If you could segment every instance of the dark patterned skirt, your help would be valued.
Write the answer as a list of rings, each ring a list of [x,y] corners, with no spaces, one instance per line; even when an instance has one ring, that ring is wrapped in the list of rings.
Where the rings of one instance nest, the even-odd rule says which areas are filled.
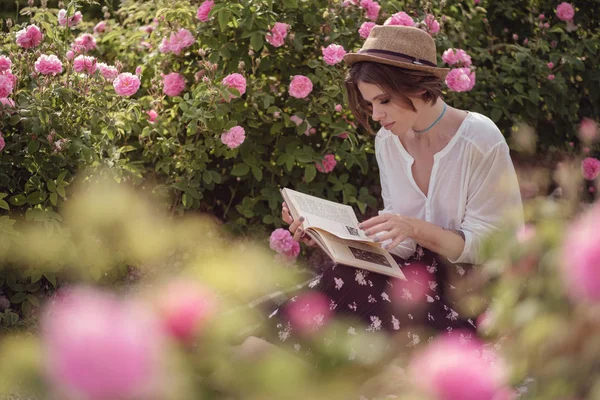
[[[458,330],[469,339],[477,333],[473,315],[461,316],[463,308],[458,303],[467,290],[461,285],[455,283],[466,277],[470,267],[465,265],[451,264],[435,253],[418,246],[414,255],[406,260],[394,256],[406,276],[406,281],[335,263],[272,313],[268,320],[273,323],[275,337],[269,340],[275,344],[290,345],[299,353],[305,353],[306,348],[305,333],[307,329],[317,331],[331,318],[344,321],[342,334],[353,335],[359,331],[403,336],[408,346],[431,340],[436,334]],[[326,298],[327,307],[313,305],[316,292],[322,304]],[[461,286],[459,294],[456,286]]]

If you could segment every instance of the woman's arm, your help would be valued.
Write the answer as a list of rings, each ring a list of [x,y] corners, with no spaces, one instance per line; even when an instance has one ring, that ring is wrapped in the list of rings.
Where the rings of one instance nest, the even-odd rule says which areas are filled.
[[[397,246],[406,239],[410,238],[414,240],[423,247],[450,259],[456,259],[462,254],[465,243],[464,235],[461,231],[455,230],[448,230],[431,223],[415,218],[408,217],[397,214],[383,214],[360,223],[359,227],[364,230],[366,235],[379,242],[391,239],[393,241],[384,247],[388,249],[391,249]],[[383,231],[387,232],[377,237],[376,234]]]

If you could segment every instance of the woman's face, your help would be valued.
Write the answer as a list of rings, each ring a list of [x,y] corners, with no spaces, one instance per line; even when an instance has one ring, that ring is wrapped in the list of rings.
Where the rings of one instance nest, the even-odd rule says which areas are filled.
[[[375,84],[359,82],[358,88],[363,98],[372,108],[372,119],[377,122],[383,127],[396,135],[402,135],[412,128],[417,118],[418,113],[391,101],[391,97]],[[415,109],[419,107],[419,99],[411,99],[415,105]]]

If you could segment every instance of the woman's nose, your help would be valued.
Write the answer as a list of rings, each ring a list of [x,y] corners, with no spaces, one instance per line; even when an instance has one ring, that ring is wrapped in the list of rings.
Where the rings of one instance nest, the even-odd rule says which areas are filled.
[[[372,115],[372,119],[377,122],[378,121],[379,121],[383,118],[385,114],[382,111],[375,107],[373,107]]]

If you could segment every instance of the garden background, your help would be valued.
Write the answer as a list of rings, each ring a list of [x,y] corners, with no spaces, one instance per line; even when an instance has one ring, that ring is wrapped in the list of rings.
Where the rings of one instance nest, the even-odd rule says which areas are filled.
[[[0,327],[7,332],[37,332],[42,306],[53,302],[60,289],[80,282],[126,292],[138,283],[152,282],[151,298],[170,292],[167,283],[183,272],[216,289],[231,309],[303,279],[327,262],[320,251],[303,251],[285,241],[276,244],[272,232],[282,227],[280,187],[289,187],[353,206],[361,219],[374,214],[381,205],[372,136],[355,125],[342,87],[346,68],[340,60],[344,52],[358,50],[374,23],[414,25],[429,32],[437,43],[439,63],[452,68],[457,83],[449,81],[443,97],[453,106],[489,116],[509,141],[527,208],[528,230],[517,235],[507,230],[490,242],[486,275],[492,284],[471,295],[480,308],[499,298],[488,344],[502,340],[513,386],[530,378],[537,382],[531,398],[595,398],[600,392],[593,379],[597,371],[598,340],[580,338],[600,329],[592,299],[598,299],[597,259],[591,255],[580,263],[586,295],[570,296],[559,255],[572,220],[595,201],[600,164],[596,139],[600,103],[600,3],[594,0],[563,3],[554,0],[460,1],[243,0],[238,2],[150,1],[2,1],[0,47],[0,281]],[[30,340],[21,347],[31,350],[10,355],[24,365],[19,377],[25,380],[35,369],[38,342]],[[261,321],[255,314],[251,322],[243,318],[213,325],[233,343],[241,328]],[[229,384],[200,384],[190,376],[185,385],[214,396]],[[216,356],[204,365],[177,364],[182,370],[206,373],[215,369]],[[246,389],[246,393],[278,393],[258,377]],[[305,395],[318,387],[290,372]],[[227,265],[217,274],[207,272],[207,265]],[[596,244],[581,240],[581,255]],[[518,354],[533,355],[520,363],[510,357]],[[576,229],[589,233],[593,229],[582,223]],[[230,284],[242,275],[246,284]],[[268,244],[281,255],[274,259]]]

